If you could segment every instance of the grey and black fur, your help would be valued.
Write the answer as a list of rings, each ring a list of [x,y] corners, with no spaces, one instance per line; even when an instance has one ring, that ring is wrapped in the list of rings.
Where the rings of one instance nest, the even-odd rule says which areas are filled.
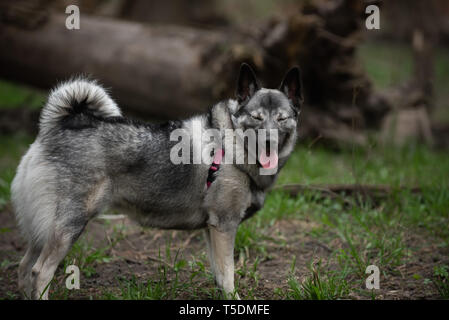
[[[170,149],[176,142],[170,141],[170,133],[177,128],[190,129],[193,120],[200,121],[203,129],[262,128],[279,130],[278,144],[280,152],[279,169],[284,165],[295,144],[299,111],[302,100],[299,70],[295,68],[289,70],[278,91],[261,88],[249,65],[243,64],[240,71],[236,100],[221,102],[211,108],[208,113],[181,121],[173,121],[163,124],[149,124],[132,121],[122,116],[121,111],[103,88],[94,81],[83,78],[77,78],[60,85],[52,91],[41,113],[39,134],[21,161],[12,185],[12,200],[19,226],[29,245],[19,267],[19,288],[29,299],[48,298],[48,286],[57,267],[84,229],[89,220],[106,208],[115,207],[125,209],[145,225],[168,229],[193,229],[204,228],[212,270],[218,285],[228,294],[234,294],[234,268],[233,253],[235,233],[240,222],[258,211],[263,205],[266,194],[278,175],[262,176],[258,174],[259,164],[222,164],[210,188],[205,187],[209,164],[173,164],[170,160]],[[245,149],[245,145],[237,140],[235,147]],[[198,141],[191,141],[193,148],[197,147]]]

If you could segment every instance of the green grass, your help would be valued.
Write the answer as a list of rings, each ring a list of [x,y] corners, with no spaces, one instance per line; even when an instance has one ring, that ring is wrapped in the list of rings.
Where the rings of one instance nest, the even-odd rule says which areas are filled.
[[[40,109],[44,102],[46,97],[44,93],[40,91],[30,87],[22,85],[16,84],[0,79],[0,109],[26,108],[35,109]]]
[[[279,177],[278,184],[300,183],[307,184],[329,184],[338,183],[383,184],[395,186],[405,185],[412,186],[432,186],[436,185],[445,186],[449,185],[449,158],[446,151],[430,151],[427,147],[420,145],[412,145],[400,148],[376,146],[375,145],[365,148],[356,148],[354,153],[350,150],[343,150],[339,152],[332,152],[322,147],[309,148],[301,145],[292,155]]]
[[[315,264],[311,263],[309,267],[311,275],[306,277],[301,283],[295,275],[295,257],[292,264],[291,273],[288,278],[288,288],[285,290],[276,290],[277,295],[283,299],[300,300],[332,300],[346,298],[349,293],[349,286],[346,280],[339,274],[329,271],[324,270],[321,260]]]
[[[437,241],[444,247],[449,245],[449,235],[447,229],[449,196],[445,190],[438,195],[423,194],[417,197],[410,195],[404,195],[405,203],[398,206],[398,201],[394,198],[388,199],[378,207],[373,208],[367,204],[346,209],[343,204],[335,201],[314,201],[312,196],[300,195],[293,203],[290,197],[278,191],[268,197],[266,207],[251,220],[244,222],[238,232],[236,247],[243,252],[249,251],[261,258],[266,258],[261,249],[274,240],[264,236],[273,220],[278,219],[298,219],[312,221],[321,227],[319,232],[308,234],[327,246],[333,249],[327,262],[316,270],[310,268],[311,276],[299,283],[295,275],[289,275],[288,280],[289,290],[276,293],[284,299],[331,299],[344,298],[350,291],[359,292],[366,277],[365,271],[368,265],[374,264],[380,268],[383,275],[397,275],[397,267],[405,264],[413,258],[414,247],[411,247],[406,243],[411,234],[419,233],[429,238],[437,237]],[[274,200],[290,203],[289,209],[292,213],[287,217],[278,212]],[[438,283],[442,297],[448,280],[443,279]],[[445,202],[446,210],[440,210],[438,204]],[[420,203],[420,207],[416,207],[416,203]]]
[[[21,157],[28,147],[32,142],[32,138],[28,136],[22,134],[18,134],[13,136],[0,137],[0,209],[1,211],[9,201],[10,195],[10,186],[13,179],[16,171],[16,167]]]
[[[120,292],[117,294],[112,292],[108,292],[105,294],[105,298],[114,300],[118,299],[123,300],[153,300],[176,299],[181,292],[189,289],[191,283],[180,281],[179,277],[181,272],[187,265],[187,261],[183,259],[179,260],[175,259],[173,266],[169,267],[163,264],[159,264],[157,267],[157,274],[154,278],[145,281],[139,280],[134,276],[130,279],[119,279],[120,287]],[[173,271],[173,277],[168,275]]]
[[[149,279],[142,280],[133,275],[131,278],[117,276],[118,290],[106,290],[102,298],[110,300],[156,300],[177,299],[181,293],[188,292],[190,299],[198,299],[198,297],[206,295],[210,299],[217,299],[221,297],[221,293],[217,288],[213,287],[208,288],[203,285],[204,279],[207,279],[209,283],[213,283],[213,279],[211,274],[205,264],[206,257],[203,255],[195,257],[188,261],[184,259],[179,251],[173,254],[170,243],[166,243],[165,250],[159,248],[158,263],[148,266],[157,270],[155,275]],[[188,277],[181,280],[181,275],[188,275]]]
[[[449,233],[447,226],[449,219],[449,192],[447,188],[430,187],[417,196],[407,191],[398,191],[375,206],[369,201],[357,201],[353,198],[349,207],[347,203],[339,199],[318,200],[317,195],[312,192],[307,192],[294,199],[280,191],[274,191],[268,196],[265,206],[258,215],[242,224],[237,234],[236,247],[242,252],[250,251],[265,259],[263,248],[273,240],[265,235],[269,228],[278,219],[296,219],[312,221],[320,227],[309,231],[309,235],[333,249],[329,263],[333,268],[326,270],[324,266],[318,275],[324,275],[323,290],[333,289],[334,279],[344,279],[352,284],[354,290],[361,285],[366,277],[365,272],[367,266],[373,264],[379,267],[384,274],[395,274],[398,267],[410,261],[416,248],[406,244],[411,235],[421,234],[425,237],[432,239],[442,247],[449,247]],[[293,292],[285,293],[285,298],[294,298],[294,287],[305,291],[290,275],[289,284]],[[311,291],[323,277],[311,277],[306,283]],[[304,292],[296,291],[297,297],[305,299]],[[322,291],[323,297],[330,296]]]
[[[344,298],[350,291],[359,292],[366,277],[365,271],[367,266],[373,264],[379,267],[383,275],[396,274],[398,267],[413,259],[414,249],[406,243],[411,234],[418,233],[430,238],[435,238],[441,247],[449,246],[449,231],[447,227],[449,220],[449,158],[445,152],[431,151],[423,146],[416,145],[398,149],[381,148],[361,149],[354,153],[344,150],[337,153],[318,147],[311,149],[302,146],[297,148],[279,178],[278,185],[293,183],[311,184],[330,183],[352,183],[385,184],[393,187],[392,194],[375,205],[368,199],[321,199],[315,191],[307,191],[293,199],[282,191],[273,191],[268,196],[264,207],[256,216],[242,224],[237,234],[236,249],[242,252],[252,251],[263,259],[267,258],[265,247],[275,240],[267,236],[268,228],[280,219],[296,219],[312,221],[319,227],[309,231],[309,235],[326,244],[334,243],[333,251],[326,265],[321,265],[310,269],[311,275],[300,283],[293,273],[288,278],[288,291],[277,291],[278,296],[287,299],[333,299]],[[438,286],[440,293],[444,298],[444,289],[447,282],[440,271]],[[419,194],[413,194],[409,191],[401,189],[400,186],[419,186],[423,191]],[[375,298],[374,292],[363,292],[369,297]]]
[[[440,266],[436,266],[434,269],[434,278],[433,282],[436,287],[442,298],[447,299],[449,299],[449,267],[446,265],[442,265]]]
[[[106,263],[111,261],[113,259],[109,256],[108,251],[113,245],[106,246],[98,248],[92,245],[91,241],[85,238],[78,240],[73,246],[68,255],[65,257],[63,265],[63,270],[66,270],[67,266],[71,265],[75,265],[79,267],[81,272],[84,276],[88,278],[93,276],[96,272],[95,266],[99,263]]]
[[[187,289],[179,281],[177,273],[175,279],[171,281],[167,279],[166,267],[158,267],[158,275],[154,280],[142,281],[137,280],[135,276],[130,279],[121,279],[121,292],[117,295],[113,293],[106,293],[105,298],[115,300],[119,299],[122,300],[152,300],[175,299],[181,290]]]

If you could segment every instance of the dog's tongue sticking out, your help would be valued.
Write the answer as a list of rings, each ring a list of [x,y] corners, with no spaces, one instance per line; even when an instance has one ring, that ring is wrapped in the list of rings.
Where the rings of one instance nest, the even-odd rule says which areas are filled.
[[[259,162],[265,170],[266,169],[272,169],[277,168],[278,164],[278,155],[276,151],[271,151],[269,155],[268,156],[266,151],[264,151],[260,153],[259,158]]]

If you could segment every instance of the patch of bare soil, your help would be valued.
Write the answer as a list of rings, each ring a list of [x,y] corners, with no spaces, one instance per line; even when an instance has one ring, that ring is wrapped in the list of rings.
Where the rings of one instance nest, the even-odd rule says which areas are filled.
[[[81,289],[69,291],[68,299],[99,299],[107,297],[105,293],[119,294],[121,290],[121,279],[129,280],[135,277],[138,281],[157,280],[160,276],[158,266],[167,265],[167,281],[174,281],[173,261],[180,258],[190,261],[204,261],[208,269],[202,231],[166,231],[142,228],[132,221],[125,217],[108,221],[97,219],[90,222],[86,229],[85,236],[91,248],[107,248],[105,254],[112,259],[95,262],[93,266],[95,272],[88,277],[81,275]],[[270,227],[265,235],[269,240],[263,242],[266,252],[262,255],[256,248],[246,252],[246,259],[236,252],[236,270],[242,269],[245,262],[250,269],[258,255],[260,261],[257,268],[258,280],[256,285],[255,279],[247,274],[236,276],[240,283],[241,297],[246,297],[249,289],[257,299],[282,299],[275,292],[278,288],[286,289],[293,256],[296,256],[296,274],[300,280],[310,275],[309,263],[320,259],[324,262],[336,260],[331,259],[336,248],[342,247],[342,243],[337,239],[325,242],[320,241],[316,236],[309,235],[311,230],[317,227],[313,222],[300,220],[282,220]],[[409,247],[414,249],[409,263],[381,275],[381,289],[376,292],[376,299],[437,299],[439,296],[433,284],[424,282],[425,278],[431,279],[434,265],[448,260],[447,250],[437,247],[419,235],[413,234],[407,239]],[[11,210],[8,208],[0,213],[0,299],[15,299],[22,298],[17,288],[17,266],[25,250],[25,244],[20,236]],[[195,299],[210,299],[207,289],[213,290],[214,284],[211,278],[203,274],[195,280]],[[364,287],[364,279],[357,275],[350,276],[350,280],[360,286],[360,290],[351,290],[350,299],[370,299],[370,293]],[[64,284],[64,269],[60,266],[56,273],[56,280],[51,289],[50,294],[53,298],[66,297],[58,292],[63,292]],[[188,282],[192,274],[189,266],[181,269],[178,274],[179,282]],[[176,298],[183,299],[192,299],[191,291],[182,291]],[[168,245],[170,254],[166,253]]]

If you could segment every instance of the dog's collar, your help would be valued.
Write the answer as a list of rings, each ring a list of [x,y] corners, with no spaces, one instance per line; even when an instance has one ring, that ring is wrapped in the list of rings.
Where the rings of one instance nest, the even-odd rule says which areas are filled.
[[[209,188],[212,183],[215,179],[216,178],[216,174],[218,171],[224,155],[224,149],[217,149],[215,153],[213,161],[208,171],[208,174],[206,184],[207,188]]]

